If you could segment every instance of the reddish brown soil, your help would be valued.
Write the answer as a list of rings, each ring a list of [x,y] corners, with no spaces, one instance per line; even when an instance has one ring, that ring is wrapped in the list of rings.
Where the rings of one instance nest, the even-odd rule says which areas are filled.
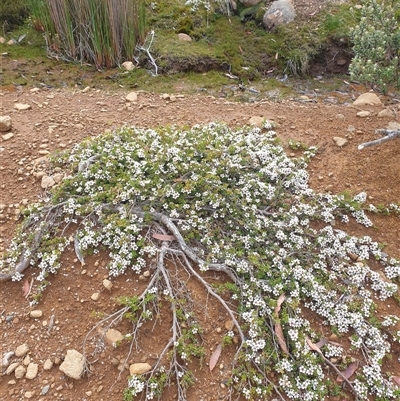
[[[25,199],[32,203],[44,194],[39,181],[32,176],[30,167],[44,149],[52,151],[70,146],[86,137],[98,135],[106,130],[128,125],[151,127],[167,124],[188,124],[224,121],[233,126],[246,124],[251,116],[266,117],[278,122],[277,133],[284,145],[290,139],[319,147],[318,154],[309,165],[310,185],[317,190],[337,193],[346,190],[353,194],[363,191],[368,193],[370,202],[376,204],[400,203],[400,140],[395,140],[359,151],[357,147],[360,143],[376,139],[375,129],[386,127],[390,119],[376,117],[377,113],[386,107],[392,109],[400,119],[399,102],[393,97],[381,97],[384,107],[362,107],[372,112],[371,118],[355,117],[359,109],[351,105],[360,92],[352,91],[335,97],[315,96],[312,102],[293,99],[277,103],[261,100],[252,104],[234,103],[213,97],[184,95],[173,101],[163,99],[157,94],[140,92],[137,104],[127,104],[124,98],[127,92],[110,93],[93,89],[86,93],[79,90],[41,90],[32,94],[27,88],[16,92],[0,91],[0,114],[12,116],[14,137],[6,141],[0,139],[0,163],[1,175],[0,203],[8,205],[0,216],[0,248],[5,249],[16,227],[15,206]],[[27,391],[33,392],[32,400],[121,400],[128,372],[125,368],[120,375],[115,363],[125,360],[130,345],[126,343],[115,349],[108,345],[92,361],[93,374],[78,381],[68,378],[55,366],[49,371],[43,370],[43,362],[48,358],[60,361],[69,349],[82,350],[82,343],[86,334],[97,322],[96,313],[107,314],[117,309],[115,298],[121,295],[139,294],[144,283],[132,274],[116,278],[111,292],[102,287],[102,280],[107,276],[105,256],[87,258],[86,266],[82,267],[72,252],[64,257],[62,270],[51,279],[51,283],[36,308],[43,311],[43,316],[37,319],[29,317],[29,301],[22,296],[22,282],[0,282],[0,355],[24,343],[29,344],[31,361],[39,364],[39,374],[34,380],[22,379],[11,385],[14,376],[0,376],[0,400],[24,400]],[[234,352],[234,348],[223,353],[216,369],[210,374],[207,363],[213,349],[221,340],[228,315],[208,298],[204,323],[204,339],[208,353],[203,366],[195,365],[196,385],[189,392],[189,400],[224,400],[227,396],[227,389],[221,387],[222,381],[228,377],[230,360]],[[398,216],[371,216],[376,227],[367,229],[351,223],[345,227],[346,231],[360,235],[370,235],[374,240],[387,244],[385,252],[400,258],[400,220]],[[170,335],[168,311],[164,310],[155,324],[144,327],[145,333],[140,342],[140,350],[134,350],[128,362],[152,362]],[[199,309],[207,299],[204,291],[196,282],[190,281],[190,292]],[[400,373],[399,348],[394,348],[393,359],[387,362],[387,371]],[[391,313],[400,315],[399,305],[387,302],[380,305],[382,311],[391,307]],[[14,102],[31,104],[32,108],[26,111],[14,111]],[[331,139],[336,136],[346,137],[349,141],[342,149]],[[118,323],[118,330],[124,333],[130,330],[129,323]],[[39,395],[46,383],[53,385],[46,396]],[[173,400],[175,396],[173,387],[162,399]],[[90,297],[95,292],[100,292],[100,301],[94,302]],[[53,330],[47,331],[52,314],[55,315]],[[35,272],[28,270],[25,277],[30,278]],[[356,127],[353,133],[347,132],[350,125]],[[14,316],[11,322],[6,321],[6,316]],[[298,152],[286,147],[289,154]]]

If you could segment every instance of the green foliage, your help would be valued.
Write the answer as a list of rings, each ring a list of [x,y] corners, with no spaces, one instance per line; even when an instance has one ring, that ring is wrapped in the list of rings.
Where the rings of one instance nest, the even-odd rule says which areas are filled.
[[[363,3],[361,11],[361,18],[359,24],[351,31],[351,37],[354,44],[353,48],[355,55],[349,68],[352,79],[380,88],[385,93],[388,89],[388,85],[394,85],[400,88],[400,21],[399,2],[396,0],[392,1],[378,0],[368,0]]]
[[[65,59],[83,62],[84,61],[95,64],[97,68],[115,66],[123,61],[132,59],[136,44],[144,41],[145,31],[144,0],[125,0],[117,2],[110,0],[91,1],[69,0],[30,0],[30,5],[34,27],[45,32],[49,52]]]
[[[0,15],[0,23],[1,27],[4,32],[14,29],[18,26],[23,24],[29,14],[28,9],[28,0],[1,0]]]

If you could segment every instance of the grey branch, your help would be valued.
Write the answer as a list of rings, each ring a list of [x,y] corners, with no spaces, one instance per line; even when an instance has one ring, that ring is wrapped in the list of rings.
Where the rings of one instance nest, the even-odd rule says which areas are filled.
[[[362,150],[363,148],[371,146],[380,144],[387,141],[395,138],[398,137],[400,138],[400,129],[394,130],[383,129],[379,129],[375,131],[378,134],[384,135],[383,137],[376,140],[360,144],[358,147],[359,150]]]

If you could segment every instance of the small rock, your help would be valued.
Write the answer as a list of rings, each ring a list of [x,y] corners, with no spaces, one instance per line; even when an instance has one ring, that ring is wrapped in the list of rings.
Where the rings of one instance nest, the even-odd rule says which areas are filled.
[[[42,310],[33,310],[30,312],[30,316],[34,318],[40,318],[43,314]]]
[[[82,93],[86,93],[90,91],[90,86],[86,86],[82,91]]]
[[[31,105],[27,104],[19,103],[15,103],[14,105],[14,109],[21,111],[23,111],[31,109]]]
[[[42,177],[41,182],[41,187],[44,189],[46,189],[55,185],[55,181],[54,181],[53,177],[45,175],[45,176]]]
[[[143,276],[146,278],[150,277],[151,274],[149,270],[143,272]]]
[[[388,109],[384,109],[378,113],[377,117],[382,118],[392,118],[396,115],[391,111],[393,110]]]
[[[248,123],[253,126],[256,126],[260,128],[262,127],[265,120],[265,118],[260,116],[253,116],[249,119]]]
[[[2,135],[2,139],[5,140],[5,141],[10,139],[13,138],[14,134],[10,132],[11,133],[9,133]]]
[[[234,323],[233,320],[229,320],[225,322],[225,329],[229,331],[232,331],[234,327]]]
[[[137,102],[138,98],[138,96],[137,92],[131,92],[125,97],[126,101],[131,102]]]
[[[36,87],[35,87],[31,89],[30,90],[31,93],[35,93],[40,91],[40,88]]]
[[[129,368],[130,374],[131,376],[135,375],[139,375],[150,371],[151,369],[151,365],[147,363],[133,363],[135,364],[131,364]]]
[[[371,116],[371,112],[367,111],[361,111],[356,114],[359,117],[363,118]]]
[[[30,363],[27,368],[26,374],[25,376],[26,378],[31,380],[35,378],[37,378],[36,377],[38,373],[38,364],[32,363]]]
[[[46,360],[43,365],[43,369],[47,371],[52,369],[53,365],[53,363],[50,359],[46,359]]]
[[[26,355],[29,351],[29,347],[26,343],[17,347],[15,351],[15,356],[17,357],[21,357]]]
[[[102,283],[103,283],[103,285],[106,289],[110,291],[112,289],[113,285],[111,281],[107,279],[104,279]]]
[[[179,40],[182,41],[192,41],[192,38],[188,35],[184,33],[180,33],[177,35]]]
[[[89,397],[93,394],[92,391],[88,390],[90,391],[85,392],[85,394]]]
[[[66,356],[63,362],[59,367],[60,371],[64,373],[67,376],[74,379],[79,380],[84,372],[85,364],[85,357],[79,352],[75,350],[67,350]]]
[[[342,114],[338,114],[337,113],[336,118],[341,120],[345,119],[345,116]]]
[[[400,123],[394,121],[390,121],[387,126],[387,129],[392,130],[400,130]]]
[[[108,330],[107,331],[105,337],[106,342],[114,347],[124,339],[124,337],[121,332],[115,329],[110,329]]]
[[[10,39],[7,43],[7,45],[13,45],[17,42],[13,39]]]
[[[34,396],[35,392],[33,391],[27,391],[24,393],[24,397],[28,399],[32,398]]]
[[[31,359],[29,355],[26,355],[23,361],[24,366],[28,366],[31,362]]]
[[[378,106],[382,105],[382,103],[378,96],[374,93],[368,92],[367,93],[361,94],[353,103],[354,106],[366,106],[364,105]]]
[[[7,369],[5,373],[7,375],[8,375],[14,372],[19,365],[19,363],[17,362],[13,362],[15,363],[10,364]]]
[[[344,138],[338,137],[334,137],[332,138],[334,142],[335,142],[337,146],[342,147],[346,144],[347,144],[348,140]]]
[[[58,183],[62,181],[64,177],[64,174],[62,173],[57,173],[52,176],[52,177],[56,184],[57,183]]]
[[[48,392],[50,388],[50,385],[45,385],[41,390],[41,395],[46,395]]]
[[[125,61],[125,62],[121,64],[121,67],[127,71],[132,71],[135,67],[133,63],[134,62],[129,61]]]
[[[0,37],[0,44],[2,44],[6,43],[6,39],[4,37]]]
[[[12,125],[12,121],[10,116],[6,115],[2,115],[4,116],[0,116],[0,131],[3,132],[7,132],[7,131],[11,130]]]
[[[96,292],[97,293],[93,293],[91,297],[92,300],[94,301],[98,301],[100,297],[100,293]]]
[[[19,365],[15,370],[14,372],[16,379],[22,379],[25,375],[26,371],[26,367],[22,365]]]

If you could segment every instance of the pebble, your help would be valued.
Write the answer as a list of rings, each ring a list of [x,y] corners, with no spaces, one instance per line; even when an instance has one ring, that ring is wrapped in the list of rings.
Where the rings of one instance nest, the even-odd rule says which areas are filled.
[[[94,292],[91,296],[91,299],[94,301],[98,301],[100,297],[100,293],[96,292],[95,294]]]
[[[24,395],[25,398],[29,399],[33,397],[35,393],[34,391],[26,391]]]
[[[138,94],[135,92],[130,92],[125,98],[126,101],[131,102],[137,102],[138,98]]]
[[[43,314],[44,313],[40,310],[33,310],[30,312],[30,316],[34,318],[40,318]]]
[[[115,346],[119,343],[124,339],[124,337],[121,332],[115,329],[111,329],[107,330],[105,337],[106,342],[111,345],[114,346]]]
[[[48,392],[50,388],[50,385],[45,385],[41,390],[41,395],[46,395]]]
[[[43,365],[43,369],[47,371],[47,370],[51,370],[53,366],[53,362],[49,359],[46,359],[46,360]]]
[[[135,364],[131,364],[129,368],[130,374],[131,376],[135,375],[139,375],[147,372],[151,370],[151,365],[147,363],[133,363]]]
[[[367,111],[361,111],[356,114],[358,118],[359,117],[363,118],[371,116],[371,112]]]
[[[27,104],[19,103],[15,103],[14,105],[14,109],[21,111],[27,110],[31,109],[31,105]]]
[[[102,283],[103,283],[103,285],[107,290],[111,290],[113,286],[113,285],[111,281],[107,279],[104,279]]]
[[[14,137],[14,134],[12,132],[2,135],[2,139],[6,141]]]
[[[26,343],[17,347],[15,351],[15,356],[17,357],[21,357],[26,355],[29,351],[29,347]]]
[[[344,138],[338,137],[334,137],[332,138],[334,142],[335,142],[337,146],[342,147],[346,144],[347,144],[348,140]]]
[[[5,132],[11,130],[12,125],[12,121],[10,116],[6,115],[2,115],[4,116],[0,116],[0,131]]]
[[[35,379],[38,373],[38,364],[32,363],[30,363],[27,368],[26,375],[25,377],[30,380]]]
[[[13,362],[15,363],[10,364],[7,369],[5,373],[7,375],[8,375],[14,372],[19,365],[19,363],[17,362]]]
[[[26,367],[22,365],[19,365],[15,370],[14,372],[16,379],[22,379],[25,375],[26,371]]]

